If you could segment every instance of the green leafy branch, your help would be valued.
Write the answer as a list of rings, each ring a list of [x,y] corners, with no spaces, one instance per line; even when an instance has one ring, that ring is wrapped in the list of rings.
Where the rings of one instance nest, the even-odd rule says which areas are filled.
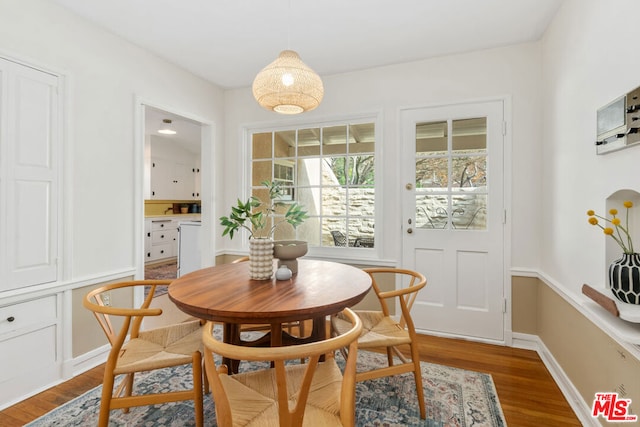
[[[263,202],[255,196],[250,197],[244,204],[239,198],[236,206],[232,206],[230,215],[220,217],[220,224],[225,227],[223,231],[222,236],[228,235],[232,239],[235,233],[242,228],[246,229],[250,234],[251,238],[272,237],[275,230],[279,225],[285,222],[296,228],[308,218],[307,213],[297,202],[291,203],[283,218],[275,223],[269,230],[266,236],[261,233],[265,228],[267,224],[267,217],[275,217],[276,207],[285,204],[279,201],[283,194],[281,186],[276,182],[264,181],[261,184],[268,188],[270,203],[262,210]]]

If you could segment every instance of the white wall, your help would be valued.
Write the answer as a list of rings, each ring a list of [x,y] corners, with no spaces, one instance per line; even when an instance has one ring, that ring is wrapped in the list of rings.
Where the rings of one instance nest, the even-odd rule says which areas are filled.
[[[640,191],[640,147],[633,147],[599,156],[595,154],[596,110],[640,84],[640,56],[632,45],[637,33],[640,4],[637,0],[568,0],[563,6],[543,39],[544,132],[542,140],[543,158],[540,176],[543,184],[542,202],[537,211],[543,220],[542,271],[570,294],[579,294],[583,283],[599,286],[605,286],[605,237],[600,230],[588,224],[586,210],[592,209],[601,214],[606,214],[605,200],[611,193],[624,188]]]
[[[207,119],[218,124],[222,122],[223,90],[111,34],[101,30],[51,2],[38,0],[0,0],[0,54],[52,69],[68,76],[69,94],[67,109],[68,132],[65,136],[66,173],[69,179],[65,199],[72,201],[65,213],[67,244],[71,258],[71,271],[66,272],[69,280],[134,268],[138,254],[134,254],[134,232],[137,227],[135,214],[139,201],[134,200],[136,179],[134,159],[134,101],[137,95],[150,102]],[[222,140],[221,126],[217,125],[215,140]]]
[[[513,185],[512,204],[513,236],[512,265],[524,268],[535,268],[539,267],[540,195],[539,173],[540,167],[541,110],[540,105],[540,47],[537,42],[509,47],[444,57],[344,74],[323,77],[325,96],[323,102],[316,110],[294,118],[287,118],[261,109],[254,100],[249,88],[226,92],[225,105],[225,143],[229,165],[225,172],[228,191],[223,206],[228,208],[242,192],[244,169],[235,165],[247,165],[242,153],[241,126],[271,123],[305,123],[362,113],[380,113],[383,130],[376,143],[383,145],[383,176],[383,223],[376,226],[383,229],[382,258],[392,260],[399,260],[401,237],[399,230],[401,219],[399,196],[405,183],[399,181],[398,174],[400,142],[399,137],[399,112],[400,108],[455,103],[507,95],[512,97],[512,131]],[[236,250],[240,247],[240,239],[222,239],[220,244]],[[304,52],[300,53],[304,61]]]

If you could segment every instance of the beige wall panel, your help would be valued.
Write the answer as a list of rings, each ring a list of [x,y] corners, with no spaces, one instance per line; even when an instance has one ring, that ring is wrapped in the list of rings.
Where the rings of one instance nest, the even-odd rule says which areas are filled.
[[[568,303],[553,290],[541,283],[539,287],[538,300],[538,334],[590,408],[596,392],[617,392],[627,398],[633,399],[632,410],[635,414],[640,404],[640,362]],[[613,425],[603,421],[602,425]]]
[[[103,331],[93,313],[84,307],[82,301],[85,295],[92,290],[105,284],[115,282],[108,282],[100,284],[74,289],[72,293],[72,351],[73,357],[77,357],[108,343],[107,339]],[[133,294],[131,290],[112,293],[112,306],[131,307],[133,299]],[[119,328],[122,322],[114,319],[114,327]],[[126,279],[117,281],[125,281]]]
[[[512,279],[512,328],[513,332],[537,335],[537,310],[538,304],[537,299],[539,279],[530,277],[520,277],[514,276]]]

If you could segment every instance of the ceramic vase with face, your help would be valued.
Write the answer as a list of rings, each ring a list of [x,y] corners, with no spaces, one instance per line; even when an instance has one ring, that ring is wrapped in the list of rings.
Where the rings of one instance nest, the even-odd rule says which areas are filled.
[[[271,278],[273,274],[273,242],[271,239],[261,238],[253,238],[249,240],[249,264],[250,278],[256,280],[266,280]]]

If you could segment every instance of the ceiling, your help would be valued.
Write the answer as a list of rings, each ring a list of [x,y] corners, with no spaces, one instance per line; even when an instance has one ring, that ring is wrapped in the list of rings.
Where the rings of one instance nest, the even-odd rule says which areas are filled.
[[[114,33],[226,89],[250,86],[257,72],[275,59],[282,49],[297,50],[304,62],[322,76],[447,55],[538,40],[564,0],[282,0],[48,0],[62,5]]]
[[[154,136],[156,138],[170,140],[196,155],[201,155],[201,124],[191,120],[171,113],[150,107],[145,107],[145,134]],[[171,126],[176,131],[176,135],[164,135],[157,132],[163,124],[164,119],[172,120]]]

